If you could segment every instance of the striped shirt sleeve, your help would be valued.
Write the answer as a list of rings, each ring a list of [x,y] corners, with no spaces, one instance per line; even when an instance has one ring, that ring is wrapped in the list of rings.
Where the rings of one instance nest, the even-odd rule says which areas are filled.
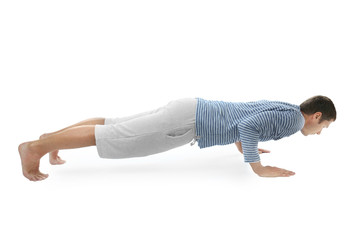
[[[241,122],[238,126],[238,130],[240,135],[240,140],[242,145],[244,157],[244,161],[248,163],[256,162],[260,161],[260,157],[258,151],[258,145],[259,139],[261,134],[272,128],[274,120],[273,112],[263,112],[256,115],[250,117]]]

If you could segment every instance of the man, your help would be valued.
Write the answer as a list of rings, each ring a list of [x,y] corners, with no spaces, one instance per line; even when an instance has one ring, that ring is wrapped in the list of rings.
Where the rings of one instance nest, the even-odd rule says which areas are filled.
[[[42,135],[39,140],[22,143],[18,147],[22,165],[23,175],[31,181],[45,180],[49,176],[39,171],[40,159],[48,152],[50,163],[55,165],[66,163],[58,155],[59,149],[71,149],[96,145],[99,156],[103,158],[122,158],[141,157],[166,151],[183,145],[192,141],[191,146],[197,141],[200,148],[235,143],[239,151],[244,154],[245,162],[249,163],[256,174],[263,177],[288,177],[294,175],[294,172],[275,167],[262,166],[259,154],[270,152],[263,149],[258,149],[258,141],[278,140],[291,135],[301,130],[303,135],[318,134],[336,120],[336,110],[332,101],[324,96],[315,96],[303,102],[300,106],[276,101],[236,102],[211,101],[198,98],[186,98],[170,102],[165,106],[155,110],[123,118],[96,118],[86,120],[56,132]]]

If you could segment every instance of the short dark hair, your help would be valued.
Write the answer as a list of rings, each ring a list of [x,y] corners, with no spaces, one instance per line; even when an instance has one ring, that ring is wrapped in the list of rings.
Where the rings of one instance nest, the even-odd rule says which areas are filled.
[[[323,96],[319,95],[310,98],[303,102],[300,106],[300,110],[304,113],[309,115],[313,114],[317,112],[321,112],[322,116],[320,122],[324,121],[325,120],[329,121],[331,120],[335,121],[336,119],[336,110],[334,105],[330,98]]]

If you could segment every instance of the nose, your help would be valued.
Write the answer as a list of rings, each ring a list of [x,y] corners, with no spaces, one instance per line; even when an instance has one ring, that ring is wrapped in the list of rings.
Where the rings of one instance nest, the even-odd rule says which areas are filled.
[[[321,131],[320,131],[316,134],[319,135],[321,134]]]

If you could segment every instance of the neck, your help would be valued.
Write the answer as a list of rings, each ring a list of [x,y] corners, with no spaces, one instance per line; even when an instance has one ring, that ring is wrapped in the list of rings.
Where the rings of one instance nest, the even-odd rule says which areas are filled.
[[[301,111],[302,114],[305,120],[305,123],[307,123],[310,117],[310,115],[308,115]]]

